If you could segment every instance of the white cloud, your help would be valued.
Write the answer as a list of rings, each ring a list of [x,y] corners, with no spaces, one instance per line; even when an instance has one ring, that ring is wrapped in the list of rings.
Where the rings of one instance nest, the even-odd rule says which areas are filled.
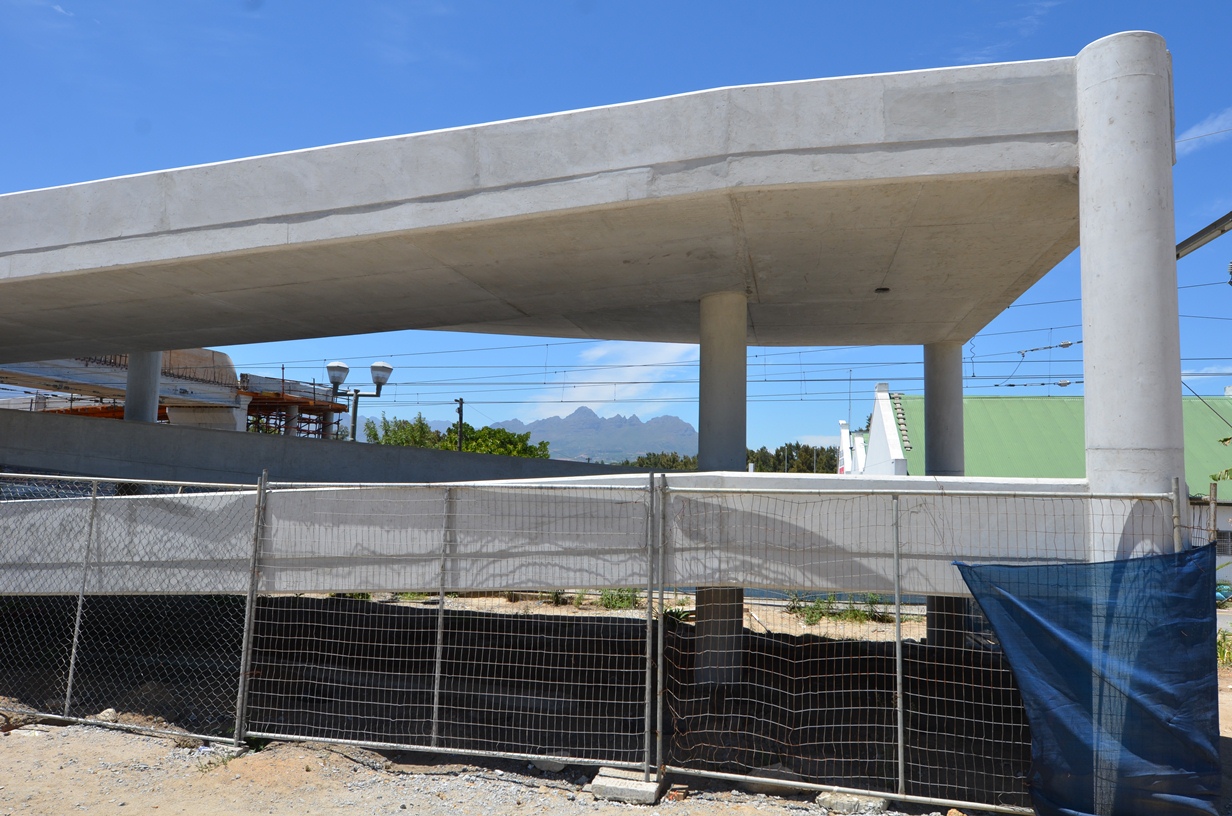
[[[1011,21],[1002,24],[1003,27],[1011,27],[1016,28],[1020,37],[1026,37],[1036,32],[1043,23],[1043,19],[1051,9],[1062,4],[1062,0],[1039,0],[1024,5],[1029,10],[1026,15]]]
[[[1179,158],[1198,150],[1218,143],[1232,137],[1232,107],[1228,107],[1207,117],[1200,122],[1187,129],[1176,138],[1176,151]]]
[[[1229,367],[1226,365],[1217,365],[1215,366],[1208,366],[1196,369],[1184,370],[1182,373],[1182,379],[1195,379],[1215,377],[1229,378]]]
[[[1013,7],[1026,12],[1019,16],[996,23],[996,29],[1011,29],[1014,35],[995,43],[980,46],[964,47],[956,50],[954,54],[957,62],[968,64],[980,64],[998,61],[1018,42],[1036,33],[1041,27],[1047,14],[1054,8],[1063,4],[1064,0],[1034,0],[1034,2],[1020,3]]]
[[[568,371],[558,376],[555,383],[536,395],[544,402],[519,411],[524,421],[571,413],[583,404],[602,416],[637,414],[643,417],[662,414],[691,413],[696,409],[684,403],[679,411],[670,403],[657,402],[660,398],[686,395],[696,400],[696,384],[672,386],[675,381],[696,378],[695,366],[698,351],[696,345],[611,341],[587,348],[578,355],[578,362],[570,368],[593,369]]]

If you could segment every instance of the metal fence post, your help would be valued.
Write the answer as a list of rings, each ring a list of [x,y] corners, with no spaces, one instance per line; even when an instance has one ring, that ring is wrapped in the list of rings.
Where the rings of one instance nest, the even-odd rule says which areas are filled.
[[[434,664],[430,746],[437,747],[439,739],[439,715],[444,639],[444,617],[446,601],[447,572],[449,549],[455,534],[456,512],[454,488],[445,488],[445,494],[439,579],[438,608]]]
[[[898,793],[906,795],[905,748],[905,715],[903,653],[901,575],[900,563],[901,553],[901,540],[899,510],[899,497],[895,494],[892,498],[894,557],[895,636],[895,657],[897,732]]]
[[[1172,482],[1172,496],[1173,538],[1174,552],[1180,552],[1182,548],[1182,537],[1180,515],[1180,508],[1182,499],[1180,486],[1181,482],[1179,477],[1173,477]]]
[[[665,608],[666,562],[665,552],[666,544],[666,511],[667,483],[665,474],[659,477],[659,487],[656,491],[657,506],[653,521],[655,525],[655,539],[658,551],[658,564],[657,577],[660,614],[659,625],[659,635],[656,652],[657,662],[656,729],[657,733],[656,762],[656,782],[662,781],[667,760],[665,750],[664,710],[666,691],[665,651],[666,637],[666,612]]]
[[[654,488],[655,476],[652,472],[649,477],[646,507],[646,565],[647,569],[646,610],[645,681],[644,730],[644,758],[643,781],[650,781],[653,732],[653,704],[654,604],[655,566],[655,544],[653,532],[655,513],[655,493]]]
[[[87,529],[83,551],[81,584],[77,602],[66,685],[63,715],[68,718],[70,711],[82,619],[85,593],[88,579],[90,556],[94,534],[98,497],[98,481],[94,480],[92,484],[91,498]]]
[[[1210,484],[1208,498],[1208,543],[1215,544],[1218,538],[1217,521],[1217,482],[1212,481]],[[1215,553],[1218,555],[1218,548]]]
[[[240,745],[246,733],[247,700],[250,682],[253,632],[255,625],[255,608],[259,580],[260,560],[259,556],[263,533],[268,481],[268,470],[263,470],[257,485],[257,491],[249,569],[249,582],[246,600],[244,627],[242,639],[236,703],[236,719],[233,740],[235,745]]]

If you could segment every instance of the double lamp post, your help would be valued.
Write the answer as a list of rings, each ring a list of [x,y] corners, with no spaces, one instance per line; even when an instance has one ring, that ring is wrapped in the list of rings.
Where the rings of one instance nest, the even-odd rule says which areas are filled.
[[[350,394],[350,441],[357,441],[358,405],[361,397],[380,397],[383,386],[388,382],[394,368],[387,363],[378,361],[373,363],[370,368],[372,381],[375,387],[375,392],[364,392],[359,388],[349,389],[346,393]],[[331,399],[336,402],[342,386],[345,382],[349,373],[349,366],[340,361],[335,361],[326,366],[331,387]]]

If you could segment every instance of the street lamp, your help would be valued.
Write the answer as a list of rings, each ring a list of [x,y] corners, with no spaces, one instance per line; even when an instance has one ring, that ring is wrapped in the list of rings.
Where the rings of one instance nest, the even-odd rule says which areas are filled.
[[[350,412],[351,416],[350,437],[351,441],[357,441],[358,405],[361,397],[379,397],[383,387],[388,381],[394,368],[387,363],[378,361],[373,363],[370,368],[371,378],[375,388],[375,392],[367,393],[356,387],[347,391],[351,398]],[[349,366],[339,360],[326,365],[329,380],[332,388],[331,397],[336,402],[341,388],[349,373]]]

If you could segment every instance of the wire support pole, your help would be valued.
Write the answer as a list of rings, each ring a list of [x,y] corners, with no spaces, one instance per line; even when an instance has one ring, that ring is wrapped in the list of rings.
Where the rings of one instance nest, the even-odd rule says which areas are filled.
[[[1181,496],[1180,477],[1172,477],[1172,517],[1173,551],[1178,553],[1182,551],[1182,530],[1180,516]]]
[[[655,508],[655,473],[650,473],[648,479],[648,487],[646,499],[646,561],[647,573],[646,596],[646,629],[644,699],[644,754],[643,781],[650,782],[654,726],[653,676],[654,668],[654,618],[655,548],[654,528]]]
[[[1212,481],[1209,486],[1208,501],[1208,543],[1216,543],[1218,535],[1216,514],[1217,516],[1217,482]]]
[[[660,613],[658,630],[659,634],[656,652],[657,662],[656,726],[657,736],[656,759],[656,782],[662,781],[666,764],[664,714],[666,687],[665,678],[666,610],[665,606],[666,562],[666,523],[666,476],[659,476],[660,488],[656,493],[657,511],[655,515],[656,533],[655,537],[658,553],[658,596]]]
[[[451,544],[455,534],[456,514],[454,488],[445,488],[443,531],[440,562],[434,663],[430,744],[434,748],[438,746],[440,735],[440,704],[445,626],[444,621],[446,597],[448,558]]]
[[[71,705],[83,613],[84,599],[88,580],[90,557],[94,535],[98,498],[98,480],[92,481],[91,500],[83,552],[81,582],[77,602],[65,692],[63,715],[68,718]]]
[[[249,581],[246,601],[237,690],[235,726],[233,740],[238,747],[245,737],[247,713],[247,706],[251,675],[252,649],[257,595],[260,577],[260,549],[263,536],[266,504],[268,492],[268,470],[263,470],[257,486],[249,570]]]
[[[899,795],[906,795],[905,720],[902,620],[901,570],[900,565],[901,551],[899,503],[899,496],[892,496],[894,559],[895,648],[896,710],[896,727],[898,790]]]

